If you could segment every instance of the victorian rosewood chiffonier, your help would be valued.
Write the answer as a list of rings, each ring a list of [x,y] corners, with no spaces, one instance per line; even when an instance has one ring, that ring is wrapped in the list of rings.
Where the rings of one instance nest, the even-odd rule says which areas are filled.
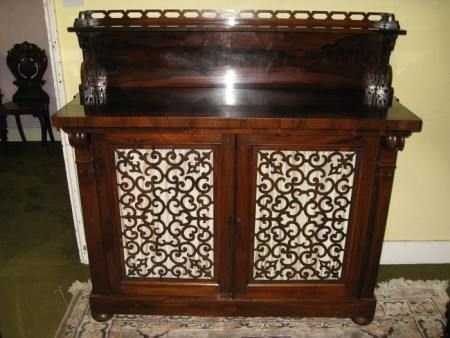
[[[54,115],[53,124],[67,132],[75,150],[93,288],[90,301],[94,318],[105,321],[115,313],[132,313],[228,316],[332,316],[349,317],[363,325],[372,320],[376,303],[374,291],[398,150],[402,150],[405,138],[421,129],[421,121],[393,96],[390,56],[398,36],[405,34],[391,13],[313,12],[301,11],[117,10],[81,12],[70,32],[76,32],[83,55],[79,97]]]

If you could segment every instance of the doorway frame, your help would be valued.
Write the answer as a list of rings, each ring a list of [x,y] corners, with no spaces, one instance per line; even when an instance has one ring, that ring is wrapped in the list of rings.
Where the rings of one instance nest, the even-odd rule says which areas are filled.
[[[68,136],[64,131],[60,130],[62,147],[64,158],[67,182],[70,199],[73,220],[79,254],[80,262],[84,264],[88,264],[88,257],[81,204],[77,171],[76,166],[74,149],[69,145]],[[49,48],[49,53],[50,66],[52,70],[52,79],[54,83],[56,103],[57,110],[61,109],[67,102],[63,73],[61,53],[54,0],[42,0],[46,25]]]

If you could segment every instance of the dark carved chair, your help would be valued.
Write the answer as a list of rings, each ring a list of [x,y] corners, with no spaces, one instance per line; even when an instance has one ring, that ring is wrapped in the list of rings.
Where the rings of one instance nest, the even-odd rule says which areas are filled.
[[[7,54],[7,65],[15,78],[14,84],[18,87],[16,92],[13,96],[12,101],[1,105],[0,108],[0,139],[5,142],[7,141],[7,128],[6,119],[7,115],[14,115],[22,141],[26,141],[26,139],[21,122],[20,115],[28,114],[38,118],[40,123],[41,129],[42,144],[47,147],[47,132],[52,142],[54,138],[51,127],[49,109],[49,96],[42,88],[44,83],[43,76],[47,67],[47,57],[45,51],[34,44],[25,42],[14,46]]]

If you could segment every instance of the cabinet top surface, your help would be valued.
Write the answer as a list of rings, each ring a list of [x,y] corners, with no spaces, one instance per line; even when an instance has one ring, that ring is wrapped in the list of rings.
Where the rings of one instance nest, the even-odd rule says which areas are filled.
[[[260,104],[245,102],[241,95],[233,100],[241,98],[242,102],[236,101],[224,104],[226,93],[221,93],[214,96],[213,93],[201,94],[195,101],[192,95],[178,91],[178,96],[169,98],[172,103],[156,102],[155,104],[133,105],[131,101],[121,105],[94,107],[90,111],[80,104],[78,98],[76,98],[54,114],[52,118],[54,126],[65,129],[78,128],[195,128],[218,129],[281,129],[312,130],[316,129],[325,130],[356,130],[401,131],[416,132],[421,130],[422,120],[395,99],[393,104],[386,114],[378,116],[370,114],[363,115],[355,112],[351,106],[335,106],[324,104],[319,105],[311,103],[301,105],[294,101],[290,101],[289,96],[276,99],[272,91],[252,92],[251,97],[262,100]],[[161,96],[161,92],[154,95]]]

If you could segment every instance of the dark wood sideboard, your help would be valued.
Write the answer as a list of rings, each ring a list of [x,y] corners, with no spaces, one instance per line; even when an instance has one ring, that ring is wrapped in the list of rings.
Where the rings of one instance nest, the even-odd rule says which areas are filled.
[[[374,292],[398,151],[403,149],[405,138],[421,129],[421,120],[393,97],[390,57],[398,35],[405,34],[392,14],[331,12],[277,11],[150,10],[146,11],[83,11],[69,30],[77,34],[83,54],[79,97],[52,116],[54,125],[68,132],[70,143],[75,149],[93,288],[90,298],[92,313],[97,320],[107,320],[115,313],[140,313],[190,315],[299,316],[348,316],[361,325],[372,321],[376,303]]]

